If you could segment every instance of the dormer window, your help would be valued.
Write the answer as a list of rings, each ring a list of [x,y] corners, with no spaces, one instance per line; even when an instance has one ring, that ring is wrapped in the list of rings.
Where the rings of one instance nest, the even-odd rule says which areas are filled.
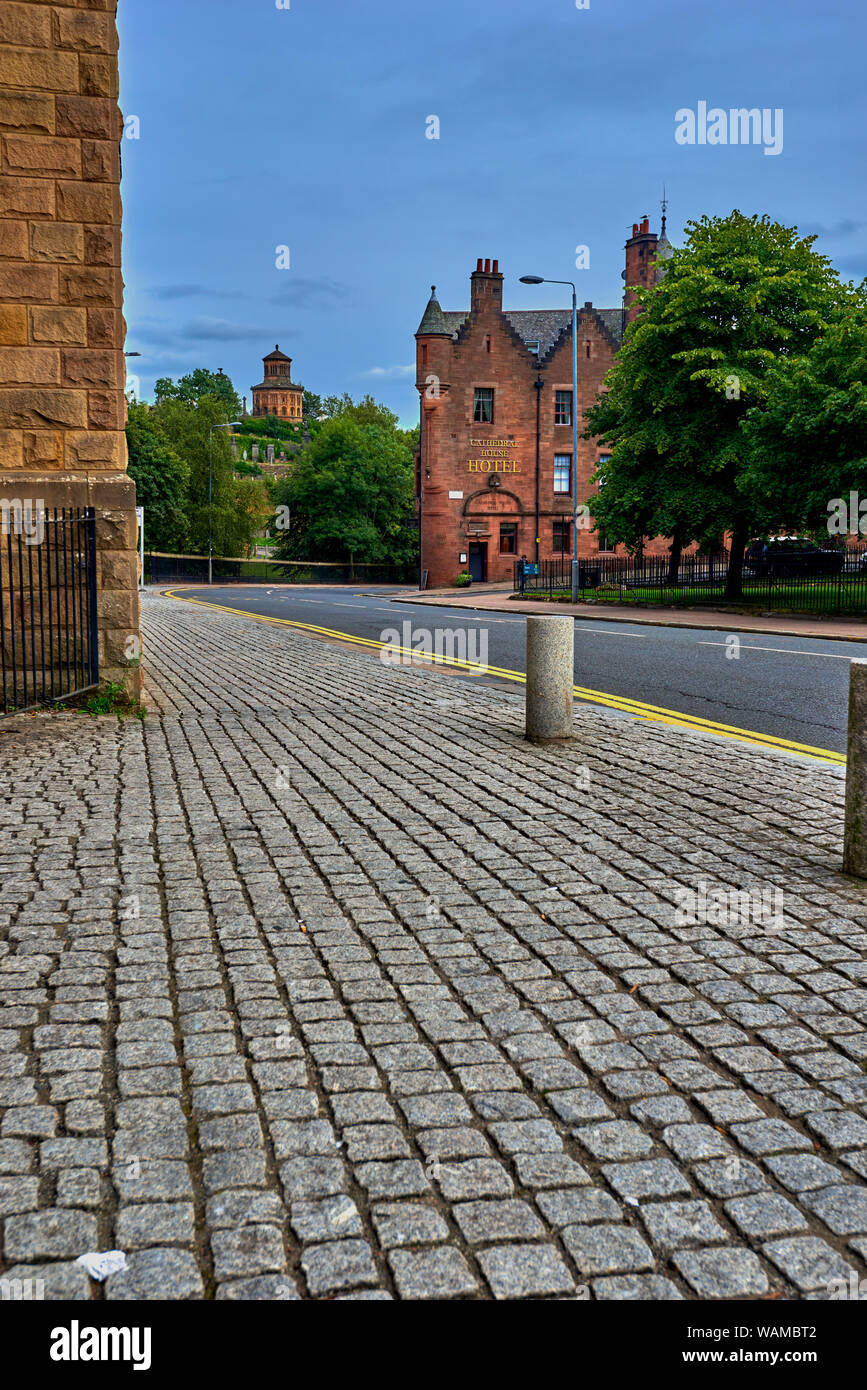
[[[529,351],[533,354],[538,356],[540,351],[540,340],[529,340],[526,345]]]

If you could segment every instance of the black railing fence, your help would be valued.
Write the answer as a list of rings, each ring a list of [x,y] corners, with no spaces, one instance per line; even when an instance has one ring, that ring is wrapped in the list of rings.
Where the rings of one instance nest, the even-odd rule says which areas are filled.
[[[99,685],[97,614],[95,512],[93,508],[44,508],[40,502],[0,498],[0,711],[2,715],[50,703]]]
[[[829,564],[826,558],[800,557],[790,563],[779,561],[771,572],[761,573],[763,566],[745,559],[740,597],[728,600],[725,595],[729,556],[724,552],[709,556],[685,556],[674,571],[668,555],[639,558],[606,555],[579,559],[578,581],[581,601],[638,605],[716,605],[729,603],[814,612],[867,613],[867,546],[849,548]],[[568,597],[571,593],[572,555],[564,555],[541,561],[538,566],[515,562],[514,593],[553,598]]]
[[[280,561],[261,558],[229,558],[213,556],[212,568],[214,584],[238,583],[349,584],[418,584],[417,564],[400,565],[357,563],[290,561]],[[208,556],[169,554],[150,552],[144,556],[144,583],[159,584],[185,582],[208,583]]]

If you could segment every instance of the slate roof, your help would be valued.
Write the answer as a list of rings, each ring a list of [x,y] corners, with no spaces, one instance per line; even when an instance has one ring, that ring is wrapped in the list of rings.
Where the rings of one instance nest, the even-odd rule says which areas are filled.
[[[568,333],[571,323],[571,309],[504,311],[505,317],[524,342],[539,342],[539,358],[544,357],[564,331]],[[613,338],[616,346],[620,346],[622,339],[622,309],[594,309]],[[584,310],[579,306],[579,318]]]
[[[571,309],[551,310],[504,310],[504,317],[524,343],[539,342],[539,359],[548,353],[564,330],[568,332],[571,321]],[[441,333],[455,337],[470,315],[466,312],[442,310],[438,302],[433,297],[429,302],[418,330],[418,334]],[[623,335],[623,309],[593,309],[602,321],[617,347],[621,346]],[[578,315],[585,311],[581,308]]]
[[[657,284],[661,281],[665,274],[666,268],[664,262],[672,257],[674,249],[664,230],[663,231],[658,242],[656,256],[655,281]]]
[[[416,334],[452,335],[453,330],[448,324],[446,319],[455,317],[455,315],[444,315],[435,293],[435,286],[432,286],[431,296]]]

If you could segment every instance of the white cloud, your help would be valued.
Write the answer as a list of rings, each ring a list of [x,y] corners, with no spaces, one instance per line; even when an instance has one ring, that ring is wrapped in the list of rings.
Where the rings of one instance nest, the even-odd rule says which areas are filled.
[[[408,365],[397,365],[386,367],[373,367],[361,373],[362,377],[381,379],[398,379],[415,376],[416,370],[415,364]]]

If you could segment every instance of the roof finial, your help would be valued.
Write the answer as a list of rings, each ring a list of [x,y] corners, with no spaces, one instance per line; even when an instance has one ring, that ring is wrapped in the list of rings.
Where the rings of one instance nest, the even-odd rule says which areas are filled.
[[[661,205],[662,211],[661,231],[660,236],[664,237],[666,233],[666,222],[667,204],[666,189],[664,184],[663,191],[663,196]]]
[[[433,285],[431,287],[431,291],[432,297],[436,297],[436,287],[437,286]]]

